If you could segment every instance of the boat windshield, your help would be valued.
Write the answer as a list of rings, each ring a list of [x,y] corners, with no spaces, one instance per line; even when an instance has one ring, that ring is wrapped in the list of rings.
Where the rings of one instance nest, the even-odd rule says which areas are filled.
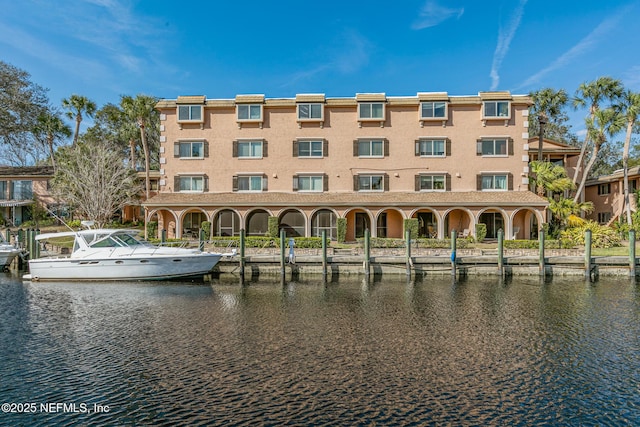
[[[88,234],[83,236],[89,247],[96,248],[125,247],[140,245],[144,244],[127,233],[115,233],[103,234],[97,233],[95,234]]]

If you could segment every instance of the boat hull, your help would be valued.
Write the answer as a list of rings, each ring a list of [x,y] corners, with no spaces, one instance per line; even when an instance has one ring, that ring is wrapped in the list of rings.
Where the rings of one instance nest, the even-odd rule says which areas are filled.
[[[59,281],[76,280],[80,281],[101,280],[163,280],[202,276],[209,273],[219,261],[222,255],[202,252],[185,255],[151,256],[135,256],[116,258],[43,258],[28,261],[30,274],[24,277],[26,280],[37,281]]]
[[[4,268],[9,266],[18,255],[20,251],[12,246],[2,244],[0,247],[0,271]]]

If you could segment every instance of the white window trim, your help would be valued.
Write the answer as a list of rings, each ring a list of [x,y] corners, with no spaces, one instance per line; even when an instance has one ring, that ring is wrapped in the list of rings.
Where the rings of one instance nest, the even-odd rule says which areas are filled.
[[[204,105],[196,104],[178,104],[176,107],[176,119],[180,130],[183,124],[188,124],[199,123],[201,129],[204,129]],[[200,107],[200,119],[180,119],[180,112],[179,114],[180,107],[189,107],[189,111],[191,116],[191,107]]]
[[[203,193],[204,191],[204,182],[205,178],[204,173],[200,174],[201,173],[190,173],[188,174],[182,175],[178,175],[178,177],[181,181],[182,178],[191,178],[193,181],[193,178],[200,178],[202,181],[202,185],[203,189],[201,190],[184,190],[178,189],[178,192],[183,193]]]
[[[324,107],[325,107],[324,103],[316,102],[299,102],[296,106],[296,114],[298,122],[324,122]],[[321,111],[320,118],[300,118],[300,105],[305,105],[309,106],[311,112],[311,105],[320,105]]]
[[[380,122],[380,127],[384,127],[384,125],[386,118],[386,102],[382,101],[359,101],[357,109],[357,115],[359,126],[361,126],[362,122]],[[378,118],[363,118],[361,115],[361,106],[367,104],[365,105],[382,104],[382,117]]]
[[[385,139],[375,138],[359,138],[358,141],[358,158],[363,158],[361,159],[370,158],[374,158],[378,159],[380,158],[384,158],[385,143]],[[371,149],[371,143],[375,141],[383,143],[382,144],[382,155],[360,155],[359,152],[359,147],[360,143],[366,142],[370,142],[369,143]]]
[[[418,157],[425,158],[445,158],[447,157],[446,152],[447,154],[447,138],[441,137],[425,137],[423,138],[417,138],[420,143],[420,146],[423,141],[443,141],[444,143],[444,147],[443,153],[442,155],[430,154],[425,154],[427,155],[420,154],[420,156]]]
[[[492,140],[494,143],[494,153],[495,151],[495,141],[504,139],[506,143],[506,154],[481,154],[481,157],[486,158],[505,158],[509,157],[509,153],[510,137],[481,137],[480,139],[484,144],[484,141]]]
[[[296,174],[298,179],[298,192],[311,193],[319,193],[324,192],[324,184],[325,174],[323,173],[311,173],[306,172],[302,173]],[[312,177],[320,178],[321,188],[320,190],[306,190],[300,189],[300,178],[314,178]]]
[[[241,190],[238,188],[237,192],[240,193],[258,193],[263,192],[264,184],[263,180],[265,179],[264,175],[265,174],[261,172],[258,172],[254,173],[240,173],[236,174],[236,175],[238,179],[238,183],[241,178],[245,178],[258,177],[260,178],[260,189],[258,190]]]
[[[486,100],[482,102],[481,111],[482,125],[485,126],[487,121],[496,121],[503,120],[505,127],[508,126],[509,122],[511,119],[511,110],[512,104],[510,100]],[[507,116],[485,116],[486,103],[500,103],[502,102],[506,102],[508,106],[507,109],[508,113]],[[496,112],[497,110],[497,104],[496,106]]]
[[[324,148],[324,139],[322,138],[304,138],[302,139],[297,139],[298,147],[297,158],[306,159],[318,159],[323,158],[325,157]],[[311,143],[314,142],[320,142],[321,146],[321,155],[319,156],[311,156],[313,155],[304,156],[300,155],[300,143]],[[311,154],[311,149],[310,152]]]
[[[260,139],[239,139],[237,140],[238,148],[238,154],[237,159],[242,160],[259,160],[264,158],[264,140]],[[240,144],[244,144],[242,143],[260,143],[261,147],[261,155],[259,156],[241,156],[240,153]]]
[[[419,105],[419,115],[421,121],[440,121],[448,119],[448,101],[421,101]],[[423,116],[423,104],[434,104],[436,103],[444,103],[444,116],[440,117],[433,117]]]
[[[202,160],[205,158],[204,153],[204,148],[205,140],[191,139],[189,140],[179,140],[177,141],[179,146],[184,143],[184,144],[188,143],[190,144],[194,143],[198,143],[202,144],[202,156],[197,157],[191,156],[187,157],[183,157],[179,155],[176,157],[180,160]],[[178,151],[179,153],[179,148]]]
[[[236,105],[236,121],[238,124],[238,128],[242,128],[241,127],[243,123],[259,123],[261,129],[264,119],[264,104],[256,103],[241,103]],[[239,119],[239,109],[241,106],[245,106],[249,108],[249,113],[252,106],[260,106],[260,117],[257,119],[250,119],[252,118],[244,119]]]
[[[447,182],[447,178],[446,173],[422,173],[418,175],[421,177],[425,176],[436,177],[442,177],[443,179],[443,188],[441,189],[424,189],[420,188],[419,192],[446,192]]]
[[[381,189],[364,189],[360,188],[360,186],[358,183],[358,192],[384,192],[385,183],[384,182],[385,175],[384,174],[372,173],[360,173],[362,174],[358,174],[358,180],[362,177],[369,177],[370,179],[373,177],[380,177],[381,179]]]
[[[499,192],[504,192],[508,191],[509,185],[509,172],[480,172],[480,175],[484,177],[485,176],[490,176],[494,177],[494,185],[495,183],[495,177],[498,176],[504,176],[505,178],[506,185],[505,189],[499,189],[495,188],[487,189],[481,189],[481,191],[485,191],[492,192],[490,191]]]

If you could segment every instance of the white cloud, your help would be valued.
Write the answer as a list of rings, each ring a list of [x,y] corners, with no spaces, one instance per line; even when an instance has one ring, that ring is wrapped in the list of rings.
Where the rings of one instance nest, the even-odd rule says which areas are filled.
[[[510,19],[506,28],[499,27],[498,40],[494,54],[490,74],[491,80],[492,78],[491,90],[497,90],[500,81],[499,70],[505,57],[508,53],[510,44],[520,24],[524,11],[524,7],[528,0],[520,0]]]
[[[515,89],[528,88],[539,83],[543,77],[555,70],[562,68],[571,63],[577,58],[587,52],[602,39],[605,35],[616,27],[618,22],[626,12],[622,11],[613,16],[607,18],[603,21],[592,31],[585,37],[546,67],[528,78],[520,85]]]
[[[464,12],[464,8],[450,8],[439,5],[433,0],[427,0],[425,4],[422,8],[416,21],[412,24],[411,29],[418,30],[435,26],[448,19],[453,17],[460,18]]]
[[[346,30],[338,39],[338,41],[330,48],[326,54],[328,57],[323,63],[314,68],[299,72],[290,77],[284,86],[290,86],[299,81],[308,80],[322,73],[334,71],[344,75],[356,73],[368,64],[372,47],[370,42],[362,35],[354,30]]]

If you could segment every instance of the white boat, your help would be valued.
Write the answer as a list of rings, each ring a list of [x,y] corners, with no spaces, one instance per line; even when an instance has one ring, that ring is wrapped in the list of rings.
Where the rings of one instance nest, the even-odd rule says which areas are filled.
[[[20,252],[20,250],[6,241],[0,232],[0,270],[3,270],[4,268],[9,266]]]
[[[139,232],[138,230],[115,229],[90,229],[74,232],[47,233],[36,236],[36,240],[43,241],[55,238],[73,237],[74,241],[73,248],[69,256],[45,257],[29,260],[29,273],[22,279],[33,281],[89,280],[160,280],[202,276],[210,272],[222,257],[235,254],[212,253],[194,249],[160,246],[156,246],[135,237]]]

